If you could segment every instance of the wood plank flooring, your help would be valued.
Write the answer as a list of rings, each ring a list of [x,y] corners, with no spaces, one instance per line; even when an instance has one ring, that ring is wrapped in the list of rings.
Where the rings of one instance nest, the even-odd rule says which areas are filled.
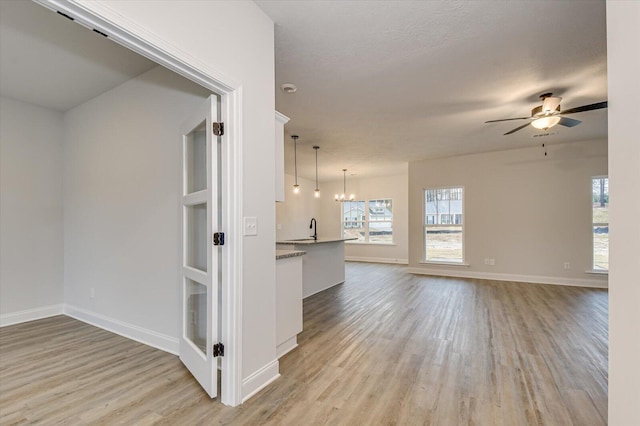
[[[240,407],[230,408],[208,398],[176,357],[64,316],[55,317],[0,329],[0,424],[124,424],[353,425],[604,425],[607,418],[607,337],[608,296],[606,290],[409,275],[402,266],[356,263],[347,263],[347,282],[306,299],[304,303],[304,330],[299,337],[300,347],[279,360],[282,377]]]

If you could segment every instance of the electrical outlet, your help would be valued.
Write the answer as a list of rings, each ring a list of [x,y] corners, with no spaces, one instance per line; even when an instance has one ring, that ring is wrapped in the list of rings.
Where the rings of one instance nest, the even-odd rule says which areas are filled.
[[[277,230],[282,230],[282,224],[277,224]]]
[[[495,266],[495,259],[489,259],[489,265],[491,266]]]
[[[487,258],[484,259],[484,264],[487,265],[489,265],[489,259]]]
[[[95,290],[96,289],[92,288],[90,290],[90,297],[92,300],[95,296]]]
[[[569,270],[571,269],[570,262],[564,262],[564,268],[565,270]]]

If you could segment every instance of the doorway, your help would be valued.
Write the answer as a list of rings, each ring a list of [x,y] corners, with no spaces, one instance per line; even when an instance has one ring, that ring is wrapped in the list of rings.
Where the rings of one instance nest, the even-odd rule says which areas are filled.
[[[133,83],[126,81],[105,89],[96,97],[51,113],[61,118],[60,163],[61,185],[59,206],[64,212],[59,228],[64,240],[59,250],[64,261],[64,279],[60,280],[60,312],[169,352],[178,354],[179,305],[178,264],[179,230],[178,188],[179,152],[176,144],[177,128],[164,132],[154,129],[159,116],[182,121],[192,100],[212,92],[220,94],[220,114],[228,129],[222,166],[227,177],[221,181],[225,188],[225,205],[230,206],[224,225],[229,235],[234,235],[237,225],[233,219],[238,205],[235,194],[239,192],[236,169],[240,156],[235,147],[236,136],[235,125],[238,114],[236,85],[216,80],[192,68],[161,49],[124,31],[116,25],[69,2],[40,1],[43,5],[67,17],[49,13],[50,17],[82,30],[89,36],[100,38],[110,44],[112,40],[154,60],[151,68],[141,70]],[[222,321],[221,336],[226,345],[226,355],[222,363],[222,402],[232,406],[240,403],[240,350],[236,330],[239,293],[235,288],[235,278],[242,262],[234,260],[241,247],[238,240],[221,258],[230,275],[221,291],[222,313],[227,319]],[[182,100],[174,105],[179,111],[169,115],[158,100],[170,92],[179,92]],[[125,95],[129,101],[124,107],[116,106],[115,98]],[[149,95],[156,88],[166,89],[163,95]],[[94,31],[83,29],[68,22],[69,18]],[[77,80],[71,91],[79,92],[82,81]],[[172,139],[172,147],[163,144],[165,136]],[[30,2],[14,2],[44,10]],[[53,76],[52,69],[41,62],[41,66]],[[35,100],[16,100],[36,104]]]

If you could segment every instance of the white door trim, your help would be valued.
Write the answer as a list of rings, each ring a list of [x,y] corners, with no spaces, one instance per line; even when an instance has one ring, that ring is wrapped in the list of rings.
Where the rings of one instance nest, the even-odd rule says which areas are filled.
[[[223,213],[223,227],[226,233],[228,246],[223,255],[223,266],[229,275],[222,288],[222,331],[221,340],[225,346],[225,355],[222,359],[221,381],[222,385],[220,398],[223,404],[234,406],[242,404],[242,373],[241,369],[242,349],[242,229],[241,224],[243,183],[242,178],[242,87],[239,82],[208,66],[196,58],[177,48],[152,32],[116,12],[101,1],[65,0],[32,0],[50,9],[62,12],[83,26],[103,32],[112,40],[214,92],[221,96],[221,115],[225,125],[225,134],[222,139],[223,153],[222,172],[223,176],[222,187],[226,209]]]

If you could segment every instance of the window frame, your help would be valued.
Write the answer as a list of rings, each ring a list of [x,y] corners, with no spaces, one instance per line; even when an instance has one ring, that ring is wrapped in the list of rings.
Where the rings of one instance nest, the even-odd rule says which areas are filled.
[[[595,252],[596,248],[594,228],[606,226],[609,230],[610,224],[608,216],[608,212],[610,197],[608,189],[609,185],[609,179],[608,175],[598,175],[596,176],[592,176],[590,180],[591,184],[590,202],[591,210],[591,221],[590,225],[591,245],[591,267],[593,272],[608,274],[609,270],[609,266],[607,269],[596,267],[595,260]],[[599,180],[602,179],[607,179],[607,222],[594,222],[593,191],[593,184],[595,180]],[[607,232],[608,236],[607,245],[607,264],[609,264],[610,254],[610,247],[609,232]]]
[[[459,266],[467,266],[466,259],[466,239],[465,224],[466,220],[465,217],[466,205],[465,194],[466,190],[464,185],[454,185],[452,186],[431,187],[422,189],[422,244],[422,261],[419,263]],[[443,260],[427,260],[427,227],[462,227],[462,259],[453,261]],[[455,198],[449,198],[449,201],[461,199],[461,223],[437,224],[438,223],[427,224],[427,191],[431,191],[452,190],[453,189],[458,190]],[[457,213],[447,213],[454,223]],[[430,201],[447,201],[439,199],[436,194],[435,200]],[[438,215],[429,215],[433,217]],[[433,221],[438,222],[437,219]]]
[[[345,223],[361,223],[364,230],[364,241],[352,240],[348,240],[344,243],[358,245],[358,244],[365,245],[395,245],[394,237],[395,237],[393,230],[394,228],[395,218],[393,210],[393,199],[389,197],[378,197],[380,198],[371,199],[357,200],[341,202],[340,204],[353,203],[364,203],[364,207],[365,215],[364,220],[353,221],[353,220],[346,221],[344,215],[344,208],[342,205],[340,210],[341,218],[341,223],[342,237],[345,238]],[[370,225],[371,221],[370,212],[370,201],[386,201],[390,202],[392,207],[390,220],[377,220],[372,222],[379,223],[390,223],[391,227],[391,241],[387,242],[371,241],[370,234]]]

